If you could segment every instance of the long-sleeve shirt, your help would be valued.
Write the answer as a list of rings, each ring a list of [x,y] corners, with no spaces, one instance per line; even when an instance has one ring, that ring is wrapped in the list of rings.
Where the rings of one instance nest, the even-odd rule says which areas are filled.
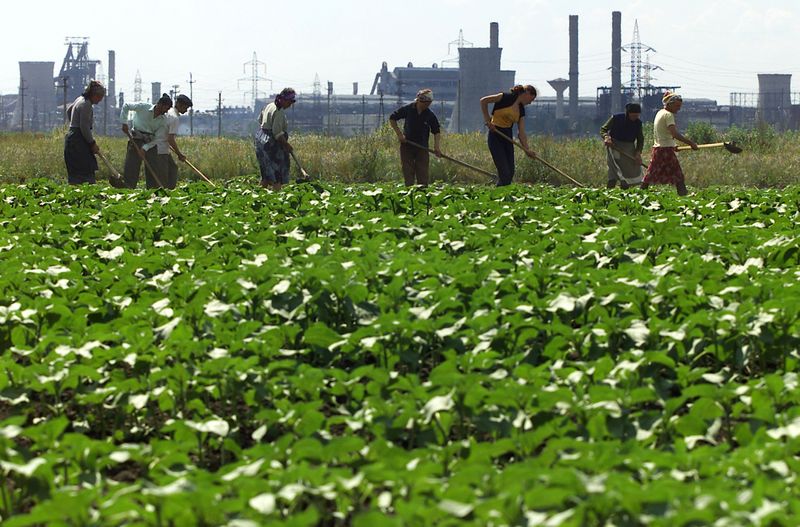
[[[440,125],[436,116],[429,108],[425,108],[421,113],[417,111],[416,103],[414,102],[399,108],[390,115],[390,120],[395,122],[404,118],[404,134],[407,139],[428,148],[429,144],[429,136],[431,132],[435,135],[440,133]]]
[[[601,127],[600,132],[601,136],[610,135],[613,140],[625,142],[634,143],[636,148],[637,152],[641,153],[644,146],[644,138],[641,120],[632,121],[623,113],[619,113],[611,116],[605,124]]]
[[[93,107],[92,102],[80,95],[68,108],[71,128],[79,128],[83,136],[87,143],[91,144],[95,143],[92,132],[93,124]]]
[[[287,121],[285,111],[286,110],[279,108],[273,101],[263,109],[259,117],[259,124],[263,131],[270,131],[273,137],[276,139],[287,133]]]
[[[169,146],[166,140],[166,135],[159,132],[168,127],[168,122],[164,113],[156,118],[154,112],[155,106],[148,103],[125,103],[121,110],[120,117],[120,121],[125,122],[132,121],[132,130],[142,133],[152,135],[154,140],[144,145],[143,149],[148,150],[154,146],[157,146],[159,154],[169,154]]]

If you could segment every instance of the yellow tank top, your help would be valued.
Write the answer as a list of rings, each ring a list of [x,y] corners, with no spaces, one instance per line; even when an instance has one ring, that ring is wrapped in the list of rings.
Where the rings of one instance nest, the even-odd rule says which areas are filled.
[[[513,93],[504,93],[502,99],[495,104],[493,109],[491,122],[497,127],[505,128],[509,128],[520,121],[525,114],[520,104],[516,103],[517,95]]]

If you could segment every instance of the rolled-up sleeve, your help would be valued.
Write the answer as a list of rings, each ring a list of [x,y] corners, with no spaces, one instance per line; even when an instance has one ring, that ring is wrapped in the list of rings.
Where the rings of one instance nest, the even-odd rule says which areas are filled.
[[[128,121],[128,117],[130,110],[130,105],[129,103],[125,103],[122,107],[120,113],[120,122],[124,123]]]
[[[91,102],[87,101],[82,105],[79,117],[79,126],[84,139],[90,144],[96,143],[95,142],[92,131],[93,123],[93,110]]]
[[[408,106],[404,106],[396,110],[390,115],[389,119],[393,121],[397,121],[401,119],[405,119],[407,116]]]
[[[284,111],[276,111],[273,117],[272,128],[272,133],[274,138],[278,138],[283,135],[286,135],[287,131],[287,121],[286,116]]]

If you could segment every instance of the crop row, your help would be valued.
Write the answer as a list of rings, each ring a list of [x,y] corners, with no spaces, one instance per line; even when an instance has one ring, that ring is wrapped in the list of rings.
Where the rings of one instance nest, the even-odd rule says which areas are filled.
[[[234,184],[212,193],[198,184],[169,195],[94,188],[69,189],[41,183],[0,189],[0,299],[0,447],[4,519],[11,525],[56,524],[255,525],[268,520],[287,524],[588,525],[790,524],[799,511],[797,478],[800,462],[798,242],[800,190],[707,192],[679,201],[670,193],[625,193],[540,188],[505,190],[439,187],[427,190],[375,187],[297,186],[279,196]]]

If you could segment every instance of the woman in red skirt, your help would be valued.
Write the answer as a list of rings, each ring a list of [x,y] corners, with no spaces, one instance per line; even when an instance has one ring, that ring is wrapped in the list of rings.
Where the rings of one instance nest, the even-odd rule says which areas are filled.
[[[682,96],[668,91],[662,98],[664,108],[657,113],[654,123],[654,145],[651,157],[651,161],[643,181],[642,188],[645,189],[652,184],[664,184],[675,185],[679,195],[684,196],[688,194],[685,182],[685,178],[676,154],[677,145],[676,141],[680,141],[690,146],[694,150],[698,150],[698,144],[680,134],[676,125],[675,115],[682,107]]]

